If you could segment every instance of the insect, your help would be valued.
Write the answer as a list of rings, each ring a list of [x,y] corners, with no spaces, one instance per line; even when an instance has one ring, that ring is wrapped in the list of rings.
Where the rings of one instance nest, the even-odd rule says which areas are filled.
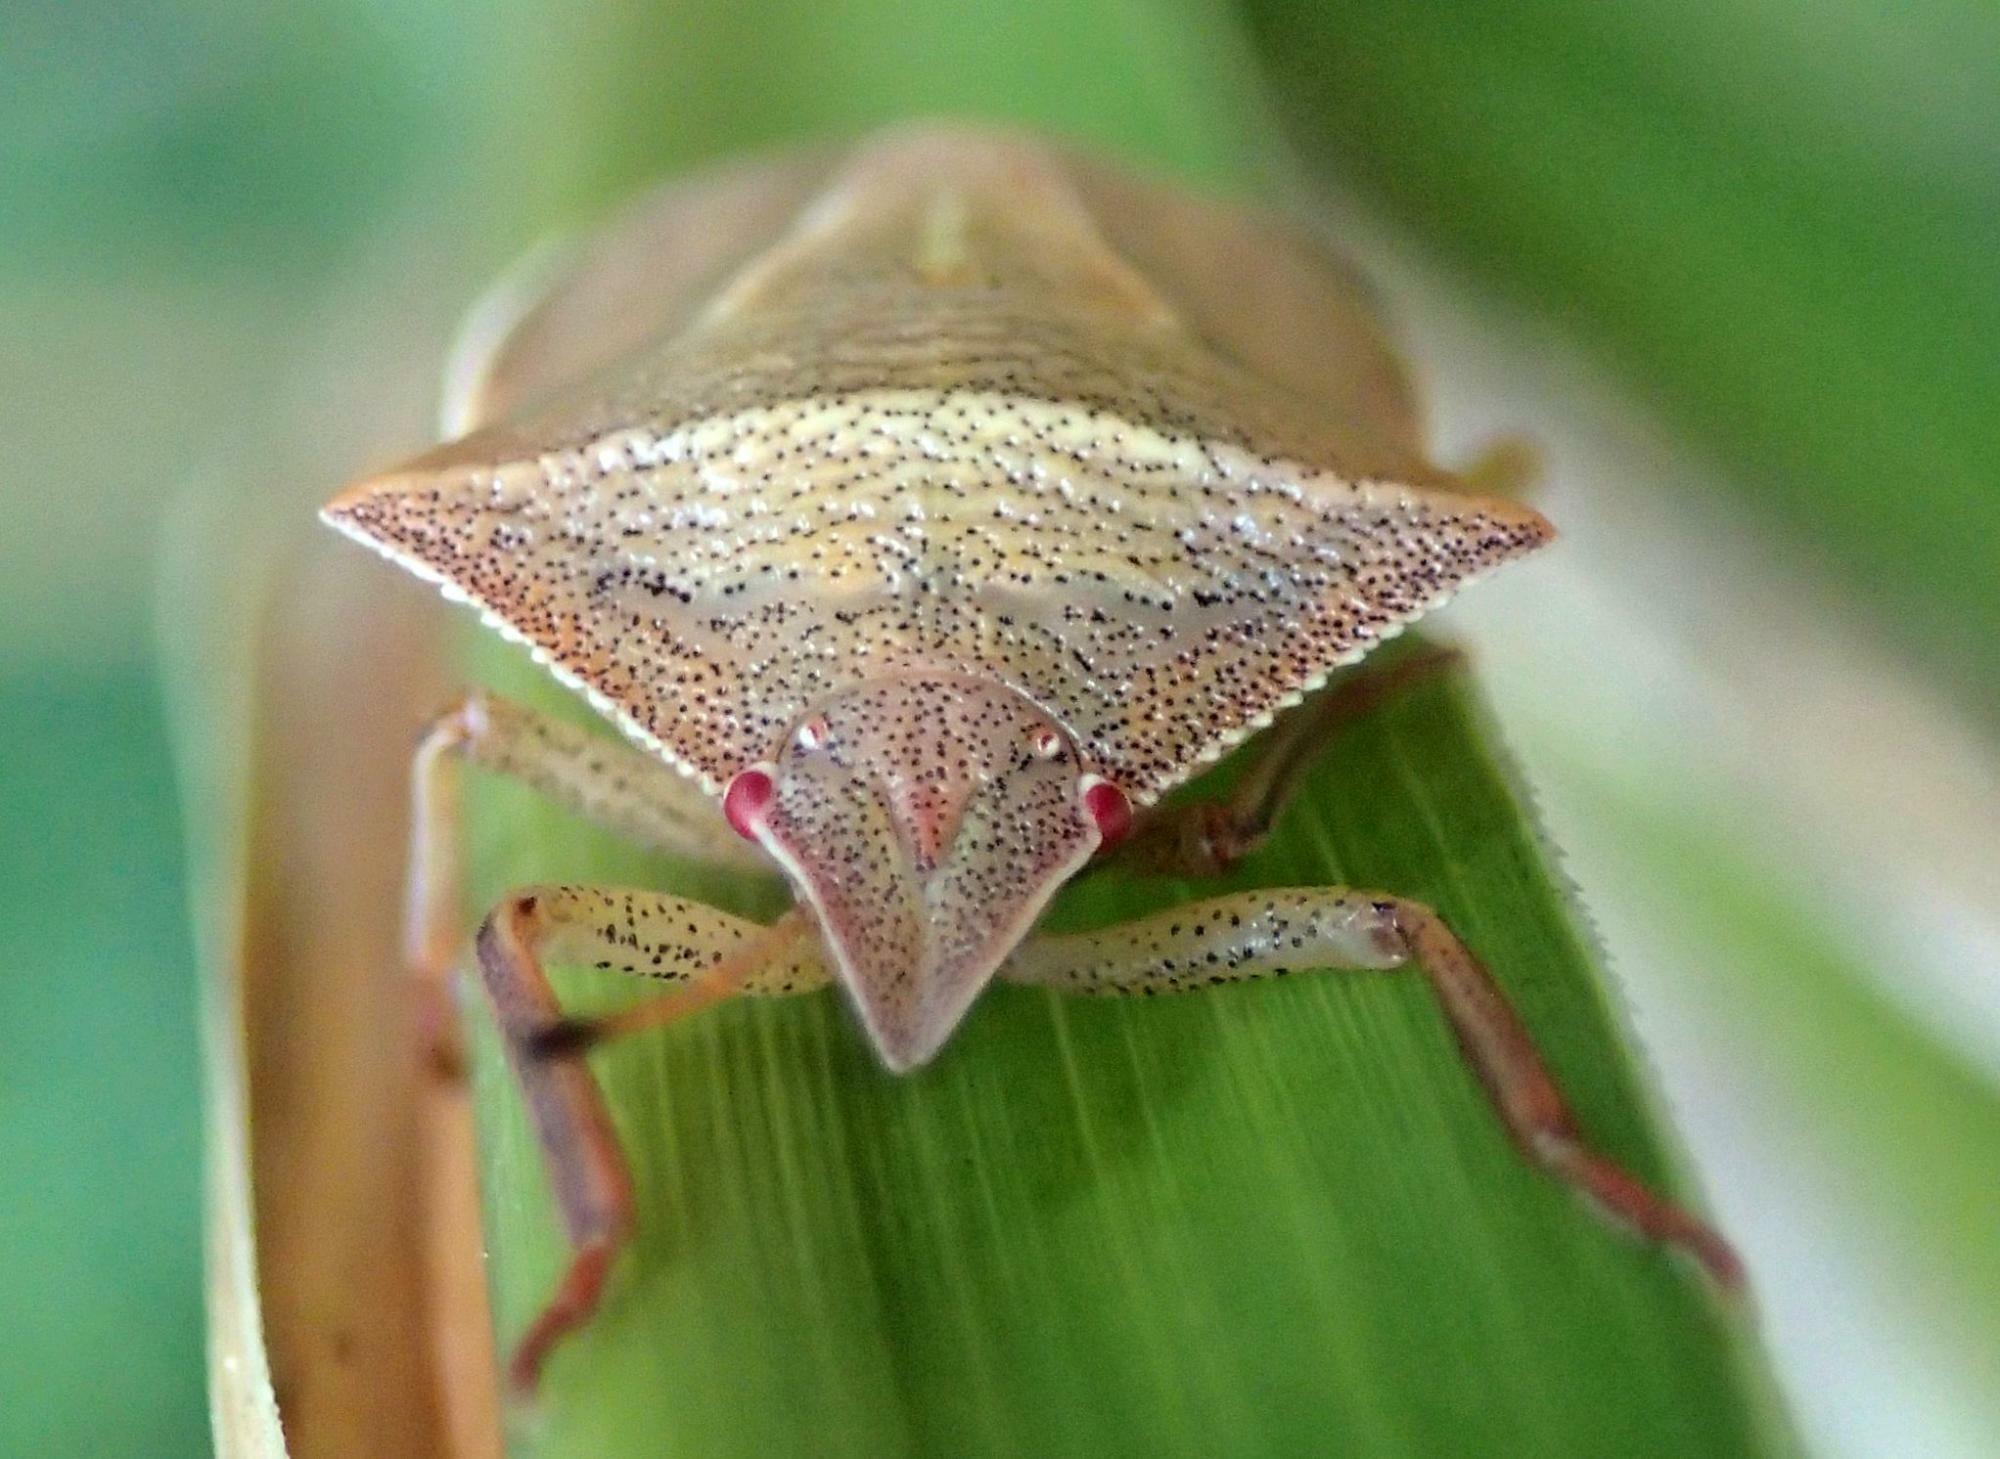
[[[1063,883],[1109,855],[1183,875],[1218,871],[1265,837],[1309,749],[1381,681],[1324,682],[1471,580],[1543,545],[1553,533],[1532,508],[1472,489],[1424,458],[1408,385],[1360,292],[1314,243],[1258,215],[1190,197],[1020,136],[938,126],[890,133],[845,150],[766,161],[673,186],[617,221],[497,339],[461,413],[469,434],[337,497],[325,520],[478,609],[626,733],[611,741],[477,692],[436,721],[416,756],[410,953],[420,975],[441,980],[456,954],[454,767],[469,762],[516,777],[595,821],[650,845],[736,864],[776,863],[797,904],[768,928],[659,892],[538,885],[505,897],[478,929],[476,959],[547,1160],[574,1256],[558,1288],[512,1352],[511,1379],[530,1389],[552,1347],[590,1316],[631,1218],[632,1188],[583,1049],[728,998],[840,985],[889,1071],[921,1067],[994,978],[1092,994],[1160,992],[1302,969],[1420,969],[1508,1129],[1527,1157],[1642,1234],[1688,1251],[1725,1284],[1740,1274],[1723,1238],[1590,1149],[1502,990],[1435,911],[1393,894],[1327,886],[1233,894],[1101,932],[1036,936],[1036,918]],[[598,965],[671,984],[661,996],[595,1022],[564,1016],[543,965]],[[1259,730],[1265,752],[1231,797],[1164,809],[1160,796]]]

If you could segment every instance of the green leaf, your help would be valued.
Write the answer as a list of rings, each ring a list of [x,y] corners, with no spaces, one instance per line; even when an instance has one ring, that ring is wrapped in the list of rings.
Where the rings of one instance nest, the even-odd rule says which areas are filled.
[[[934,1066],[906,1079],[883,1073],[836,995],[740,1002],[594,1057],[635,1171],[640,1225],[600,1317],[555,1358],[520,1452],[548,1455],[701,1454],[1765,1454],[1789,1447],[1740,1323],[1687,1267],[1611,1228],[1518,1158],[1421,979],[1398,974],[1325,974],[1153,1000],[1085,1002],[1017,988],[992,990]],[[1336,738],[1276,838],[1226,885],[1374,884],[1434,902],[1493,964],[1598,1143],[1651,1180],[1667,1181],[1662,1151],[1586,950],[1487,727],[1463,685],[1440,679],[1409,691]],[[621,850],[499,781],[478,785],[479,895],[542,878],[669,886],[767,917],[785,903],[777,885],[735,884]],[[516,1334],[550,1290],[564,1259],[537,1153],[490,1036],[477,1072],[494,1293],[502,1337]],[[1196,887],[1103,877],[1072,889],[1051,915],[1062,926],[1097,925],[1188,897]],[[557,984],[579,1008],[611,1006],[644,991],[612,976],[571,970]],[[484,675],[512,694],[552,698],[511,651],[487,650]]]
[[[1836,578],[1845,597],[1887,615],[1902,647],[1990,728],[2000,703],[1999,495],[2000,295],[1992,265],[1993,220],[2000,208],[1992,98],[2000,84],[2000,9],[1960,0],[1896,7],[1846,0],[1691,6],[1670,0],[1475,0],[1432,6],[1365,0],[1335,6],[1244,0],[1240,7],[1300,146],[1394,210],[1406,226],[1597,348],[1734,468],[1721,501]]]

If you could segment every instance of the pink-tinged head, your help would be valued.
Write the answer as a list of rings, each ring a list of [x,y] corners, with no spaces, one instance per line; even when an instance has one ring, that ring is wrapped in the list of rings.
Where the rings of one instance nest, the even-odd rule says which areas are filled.
[[[724,794],[725,815],[778,861],[815,912],[836,969],[884,1062],[898,1073],[922,1064],[935,1053],[1059,887],[1130,820],[1123,793],[1089,771],[1060,727],[1017,692],[991,681],[920,672],[867,681],[830,698],[796,723],[774,760],[739,773]]]

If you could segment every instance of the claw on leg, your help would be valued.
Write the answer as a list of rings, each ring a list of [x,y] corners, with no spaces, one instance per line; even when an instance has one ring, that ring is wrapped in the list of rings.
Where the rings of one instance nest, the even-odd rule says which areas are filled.
[[[1722,1235],[1707,1224],[1659,1196],[1623,1168],[1585,1148],[1574,1135],[1540,1137],[1531,1157],[1555,1176],[1582,1192],[1596,1209],[1642,1238],[1687,1253],[1725,1292],[1740,1293],[1747,1279],[1740,1257]]]
[[[517,1341],[507,1363],[507,1382],[514,1393],[525,1395],[536,1391],[547,1357],[562,1339],[586,1322],[597,1309],[612,1260],[624,1239],[622,1232],[577,1248],[559,1284],[535,1319]]]

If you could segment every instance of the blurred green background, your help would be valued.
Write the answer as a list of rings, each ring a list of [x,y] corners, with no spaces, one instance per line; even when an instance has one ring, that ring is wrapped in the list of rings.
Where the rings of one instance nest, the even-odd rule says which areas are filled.
[[[1869,4],[1838,0],[1467,0],[1447,5],[1091,0],[935,5],[508,0],[479,8],[416,0],[10,3],[0,8],[0,430],[6,552],[0,559],[0,949],[0,1173],[0,1454],[177,1455],[203,1451],[194,989],[171,761],[155,661],[154,574],[163,529],[194,482],[301,459],[300,415],[331,437],[312,471],[274,470],[246,512],[306,512],[354,461],[322,387],[355,317],[393,327],[397,287],[435,292],[445,313],[522,248],[656,172],[747,145],[941,108],[1019,118],[1212,177],[1260,170],[1278,132],[1417,257],[1560,333],[1709,461],[1685,507],[1720,521],[1786,580],[1811,580],[1864,652],[1915,665],[1923,703],[1982,728],[1975,779],[1987,769],[2000,712],[2000,10],[1975,0]],[[1612,862],[1656,883],[1681,878],[1692,945],[1747,969],[1734,985],[1709,965],[1696,996],[1763,1000],[1773,1059],[1826,1111],[1829,1159],[1927,1195],[1877,1203],[1963,1272],[1940,1330],[1999,1387],[2000,1277],[1993,1268],[2000,1134],[1990,1060],[1935,1035],[1869,980],[1868,958],[1806,912],[1758,901],[1759,868],[1714,875],[1714,823],[1612,777]],[[1832,1441],[1846,1452],[1896,1452],[1893,1416]],[[1964,927],[1990,927],[1991,900],[1940,914]]]

